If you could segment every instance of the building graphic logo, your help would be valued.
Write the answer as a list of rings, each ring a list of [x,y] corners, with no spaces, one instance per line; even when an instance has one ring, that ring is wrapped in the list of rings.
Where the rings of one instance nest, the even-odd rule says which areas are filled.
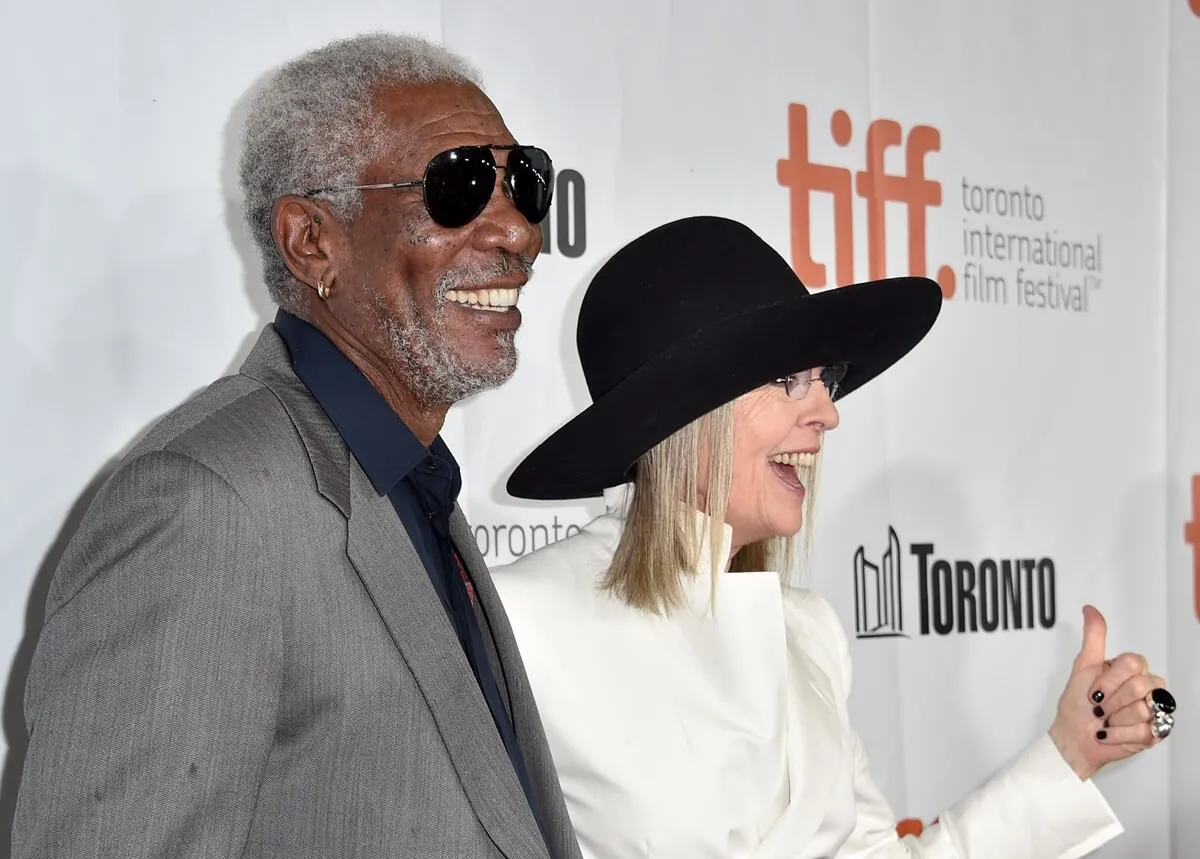
[[[866,559],[865,549],[860,545],[854,556],[855,609],[855,627],[859,638],[904,637],[901,577],[901,547],[895,529],[888,527],[888,545],[878,564]]]

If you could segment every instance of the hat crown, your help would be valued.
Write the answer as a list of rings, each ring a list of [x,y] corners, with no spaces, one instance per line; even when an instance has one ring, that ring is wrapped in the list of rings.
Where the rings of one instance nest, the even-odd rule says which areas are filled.
[[[700,349],[699,334],[745,313],[788,302],[809,293],[786,261],[772,247],[742,223],[715,216],[695,216],[665,224],[637,238],[613,255],[599,270],[588,287],[581,306],[577,328],[577,349],[592,400],[596,400],[645,364],[672,347],[686,348],[690,340]]]

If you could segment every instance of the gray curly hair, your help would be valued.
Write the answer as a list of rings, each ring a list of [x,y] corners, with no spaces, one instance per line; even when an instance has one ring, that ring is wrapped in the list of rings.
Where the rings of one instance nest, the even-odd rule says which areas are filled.
[[[301,286],[280,258],[272,231],[272,207],[281,196],[321,187],[356,185],[365,166],[381,155],[387,128],[373,101],[381,88],[399,85],[450,82],[483,88],[481,74],[467,61],[450,50],[418,36],[374,33],[336,41],[298,57],[279,68],[252,102],[243,129],[243,142],[239,168],[245,218],[262,256],[264,279],[273,302],[286,309],[295,309],[303,299]],[[361,191],[326,195],[335,216],[346,222],[361,212]]]

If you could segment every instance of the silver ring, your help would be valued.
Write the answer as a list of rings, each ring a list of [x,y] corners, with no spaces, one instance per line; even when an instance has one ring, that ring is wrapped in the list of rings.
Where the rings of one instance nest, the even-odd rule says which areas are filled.
[[[1163,713],[1158,713],[1150,725],[1151,732],[1155,739],[1160,741],[1166,739],[1170,734],[1172,730],[1174,722],[1173,717]]]

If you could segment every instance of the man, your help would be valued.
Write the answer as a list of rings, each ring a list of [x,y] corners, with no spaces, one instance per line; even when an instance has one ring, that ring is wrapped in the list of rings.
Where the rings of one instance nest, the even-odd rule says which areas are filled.
[[[539,222],[548,208],[553,169],[544,151],[519,147],[464,60],[416,38],[373,35],[332,44],[285,65],[256,100],[246,125],[241,171],[249,224],[263,255],[266,283],[280,310],[237,375],[219,381],[163,419],[127,457],[100,493],[56,572],[25,698],[30,740],[13,835],[15,857],[409,857],[576,857],[580,855],[513,635],[457,501],[458,466],[438,435],[450,404],[505,381],[515,369],[516,300],[541,246]]]

